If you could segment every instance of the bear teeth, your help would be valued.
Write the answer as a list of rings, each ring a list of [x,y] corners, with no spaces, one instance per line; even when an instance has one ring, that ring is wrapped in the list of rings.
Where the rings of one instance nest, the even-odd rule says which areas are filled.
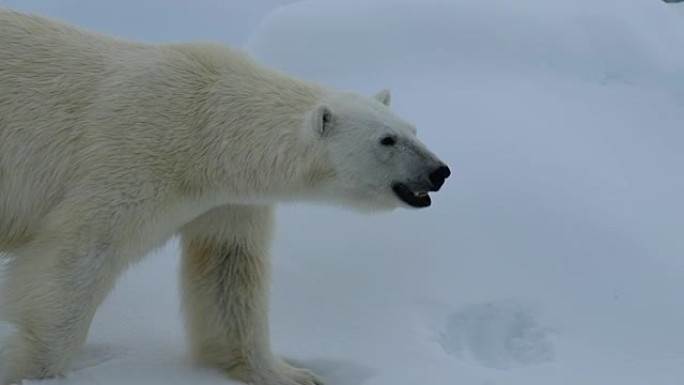
[[[413,192],[414,196],[419,197],[425,197],[427,194],[428,193],[424,191],[421,191],[417,192]]]

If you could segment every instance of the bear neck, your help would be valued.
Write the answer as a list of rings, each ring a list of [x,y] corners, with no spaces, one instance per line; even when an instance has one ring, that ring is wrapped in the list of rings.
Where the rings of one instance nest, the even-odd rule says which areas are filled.
[[[228,69],[211,87],[207,103],[208,107],[200,119],[204,124],[197,128],[201,133],[189,159],[185,177],[184,190],[196,199],[212,199],[218,204],[271,204],[286,201],[301,200],[310,195],[314,195],[318,187],[334,175],[325,164],[326,155],[315,139],[303,132],[302,125],[308,113],[323,98],[326,91],[323,87],[264,68],[253,62],[249,72]]]

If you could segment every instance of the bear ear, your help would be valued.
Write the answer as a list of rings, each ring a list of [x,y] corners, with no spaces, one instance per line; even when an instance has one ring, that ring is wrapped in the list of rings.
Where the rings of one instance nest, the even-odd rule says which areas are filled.
[[[391,98],[391,93],[388,89],[384,89],[380,91],[375,95],[375,99],[387,106],[390,106]]]
[[[310,115],[311,126],[315,134],[319,136],[323,136],[329,133],[332,125],[333,113],[329,107],[323,104],[318,104],[313,110]]]

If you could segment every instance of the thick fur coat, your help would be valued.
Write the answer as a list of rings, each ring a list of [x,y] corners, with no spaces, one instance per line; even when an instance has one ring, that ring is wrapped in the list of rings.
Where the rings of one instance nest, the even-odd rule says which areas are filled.
[[[439,189],[449,171],[415,136],[415,129],[388,110],[389,94],[383,91],[375,99],[337,91],[266,68],[232,48],[213,44],[148,45],[116,39],[41,17],[0,9],[0,253],[7,255],[6,272],[0,286],[0,316],[16,326],[16,333],[2,343],[0,383],[11,384],[23,378],[44,378],[64,374],[73,355],[82,346],[95,311],[124,269],[177,233],[182,239],[182,288],[191,350],[196,361],[224,369],[230,376],[258,385],[321,384],[321,379],[308,370],[291,367],[271,353],[268,332],[267,292],[274,203],[301,200],[327,202],[367,211],[425,204],[426,191]]]

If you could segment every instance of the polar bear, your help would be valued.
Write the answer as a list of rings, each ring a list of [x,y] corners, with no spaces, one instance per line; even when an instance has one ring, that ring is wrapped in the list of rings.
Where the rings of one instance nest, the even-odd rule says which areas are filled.
[[[332,89],[264,67],[237,50],[222,45],[204,44],[150,45],[120,40],[39,16],[0,9],[0,253],[7,255],[0,296],[0,315],[17,330],[2,346],[4,371],[0,378],[4,384],[65,374],[70,359],[83,344],[94,313],[124,269],[178,233],[182,243],[182,290],[191,354],[197,362],[222,369],[231,377],[257,385],[320,385],[323,381],[308,370],[292,367],[270,351],[267,305],[269,244],[273,231],[274,206],[281,202],[306,201],[336,204],[366,212],[431,205],[429,192],[440,190],[451,170],[417,139],[414,127],[389,110],[390,92],[382,91],[373,98]]]

